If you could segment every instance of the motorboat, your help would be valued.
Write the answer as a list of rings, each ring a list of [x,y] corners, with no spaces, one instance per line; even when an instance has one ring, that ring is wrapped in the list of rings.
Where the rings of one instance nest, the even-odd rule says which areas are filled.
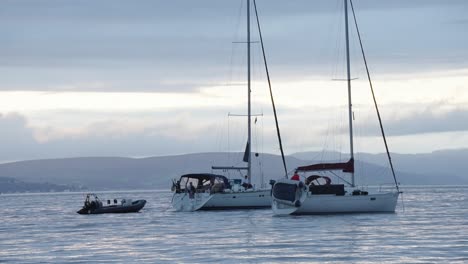
[[[93,214],[116,213],[133,213],[138,212],[146,205],[146,200],[138,200],[134,201],[131,199],[118,199],[108,200],[104,203],[98,197],[96,194],[91,193],[86,195],[86,198],[84,203],[83,208],[76,212],[79,214]]]

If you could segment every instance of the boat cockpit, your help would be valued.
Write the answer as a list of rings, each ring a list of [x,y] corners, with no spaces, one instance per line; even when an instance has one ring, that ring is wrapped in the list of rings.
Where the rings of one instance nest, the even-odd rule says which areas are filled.
[[[172,191],[179,193],[189,192],[196,193],[210,192],[211,193],[222,192],[226,189],[230,189],[231,185],[228,180],[225,176],[213,174],[205,173],[203,174],[190,174],[182,175],[178,181],[173,181]]]

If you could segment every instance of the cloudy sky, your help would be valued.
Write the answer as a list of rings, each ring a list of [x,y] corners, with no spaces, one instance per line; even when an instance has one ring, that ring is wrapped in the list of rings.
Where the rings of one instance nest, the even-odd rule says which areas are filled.
[[[228,113],[246,114],[246,45],[238,42],[245,41],[246,0],[99,1],[85,0],[1,0],[0,27],[0,161],[79,156],[148,156],[210,151],[242,151],[246,138],[245,117],[228,117]],[[428,152],[440,149],[468,147],[468,17],[468,2],[464,0],[394,0],[355,0],[354,3],[391,150],[404,153]],[[341,0],[257,0],[267,54],[286,152],[328,149],[347,151],[346,132],[346,83],[332,79],[345,78],[343,4]],[[353,92],[356,129],[356,150],[364,152],[384,152],[381,141],[356,37],[354,28],[351,37]],[[253,43],[253,111],[262,115],[254,127],[254,150],[278,153],[271,107],[258,43]],[[252,27],[254,41],[258,40],[256,27]]]

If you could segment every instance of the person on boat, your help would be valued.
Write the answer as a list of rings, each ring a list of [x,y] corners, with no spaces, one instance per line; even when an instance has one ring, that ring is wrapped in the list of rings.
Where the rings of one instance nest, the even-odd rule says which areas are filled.
[[[241,186],[243,186],[246,190],[252,188],[253,188],[252,184],[248,183],[248,177],[246,174],[244,177],[244,181]]]
[[[171,189],[172,190],[173,188],[173,191],[177,192],[175,193],[180,193],[181,191],[180,180],[176,181],[173,181],[173,185]]]
[[[215,179],[213,178],[211,178],[209,182],[209,188],[210,194],[215,192],[214,188],[215,184]]]
[[[192,199],[194,198],[194,195],[196,190],[192,183],[193,182],[190,182],[188,190],[189,194],[189,198]]]
[[[216,179],[212,178],[209,180],[209,184],[210,188],[214,186],[215,184],[215,180]]]
[[[300,175],[299,177],[297,170],[295,173],[291,178],[291,180],[301,181],[300,180]]]

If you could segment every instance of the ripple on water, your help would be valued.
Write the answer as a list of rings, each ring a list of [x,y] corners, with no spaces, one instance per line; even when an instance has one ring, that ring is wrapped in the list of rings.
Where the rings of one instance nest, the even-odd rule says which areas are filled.
[[[271,210],[243,210],[233,211],[180,213],[170,209],[170,192],[149,192],[107,193],[102,197],[128,197],[148,200],[147,206],[138,214],[77,215],[76,211],[82,206],[83,194],[1,195],[2,203],[0,229],[0,261],[16,263],[61,262],[82,263],[136,262],[141,263],[217,263],[221,262],[236,263],[305,263],[318,262],[389,263],[464,263],[468,262],[468,188],[405,188],[405,211],[400,207],[396,214],[369,214],[273,217]]]

